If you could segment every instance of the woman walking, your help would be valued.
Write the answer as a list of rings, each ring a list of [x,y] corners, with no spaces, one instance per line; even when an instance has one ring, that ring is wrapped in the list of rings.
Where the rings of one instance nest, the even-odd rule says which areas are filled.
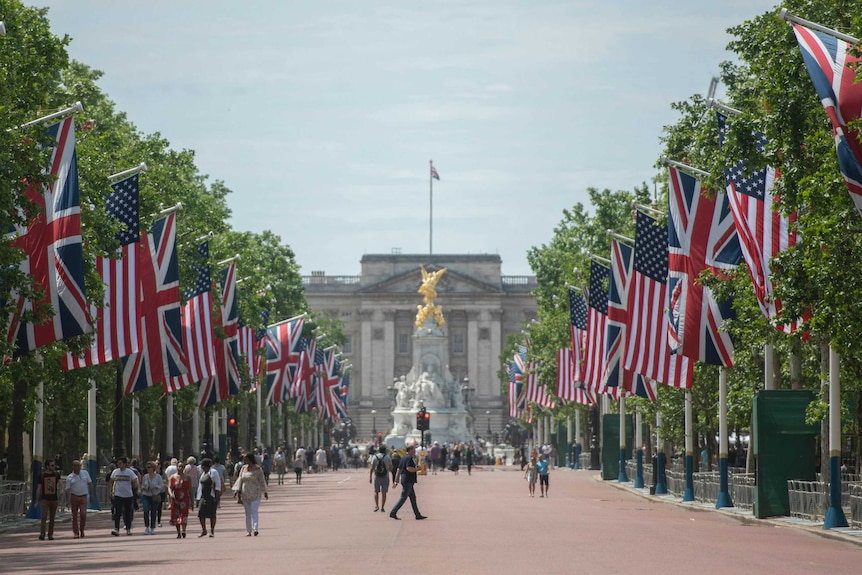
[[[258,536],[258,512],[261,495],[268,500],[265,477],[261,468],[257,463],[253,454],[249,453],[245,456],[245,465],[233,487],[234,495],[244,506],[247,536]]]
[[[161,495],[164,485],[163,479],[156,471],[156,463],[152,461],[146,465],[146,471],[141,481],[141,489],[145,528],[144,535],[150,535],[154,534],[158,515],[158,509],[161,505]]]
[[[217,473],[211,473],[212,464],[210,459],[204,458],[201,463],[202,473],[200,477],[198,491],[197,495],[198,499],[198,517],[200,521],[202,532],[199,537],[207,536],[206,519],[210,519],[210,525],[209,536],[214,538],[214,528],[216,524],[217,502],[217,493],[221,490]]]
[[[531,458],[529,463],[526,467],[524,478],[528,481],[529,497],[534,497],[536,483],[538,475],[538,470],[537,463],[535,457]]]
[[[191,503],[191,482],[186,475],[183,467],[178,467],[178,472],[171,477],[168,490],[171,504],[171,522],[176,526],[177,534],[177,538],[185,537],[188,520],[189,510]]]

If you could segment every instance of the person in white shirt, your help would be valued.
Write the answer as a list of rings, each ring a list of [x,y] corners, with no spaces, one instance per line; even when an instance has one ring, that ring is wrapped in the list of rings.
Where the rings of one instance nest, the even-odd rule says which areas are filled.
[[[131,535],[131,528],[133,517],[133,506],[135,497],[140,491],[137,473],[127,466],[129,461],[124,457],[120,457],[117,461],[118,467],[111,474],[111,493],[116,511],[114,518],[114,528],[112,535],[119,536],[119,526],[121,515],[123,520],[127,535]]]
[[[294,469],[296,476],[296,484],[301,484],[301,478],[304,465],[305,461],[305,455],[306,451],[301,445],[297,450],[295,454],[294,465]]]
[[[84,531],[86,524],[86,520],[88,496],[93,497],[94,493],[93,483],[88,471],[82,469],[82,463],[78,460],[72,461],[72,472],[67,475],[66,482],[66,488],[69,495],[70,507],[72,518],[72,525],[74,538],[84,537]]]
[[[170,465],[165,469],[164,474],[164,478],[167,484],[170,480],[170,478],[178,472],[178,462],[177,458],[172,458],[170,461]]]

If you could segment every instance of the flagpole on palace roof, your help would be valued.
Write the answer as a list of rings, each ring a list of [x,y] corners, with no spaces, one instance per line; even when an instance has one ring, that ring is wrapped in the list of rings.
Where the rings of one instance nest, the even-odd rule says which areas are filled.
[[[825,33],[834,37],[852,44],[859,44],[859,39],[849,35],[845,34],[811,21],[805,20],[794,15],[784,8],[783,7],[779,15],[779,19],[799,24],[818,31]]]
[[[429,160],[429,255],[433,254],[433,160]]]

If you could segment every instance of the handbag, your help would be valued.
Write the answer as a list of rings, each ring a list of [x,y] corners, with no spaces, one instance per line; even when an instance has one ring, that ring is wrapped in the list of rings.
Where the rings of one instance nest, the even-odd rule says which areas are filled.
[[[243,504],[241,491],[237,492],[237,503],[239,504]]]

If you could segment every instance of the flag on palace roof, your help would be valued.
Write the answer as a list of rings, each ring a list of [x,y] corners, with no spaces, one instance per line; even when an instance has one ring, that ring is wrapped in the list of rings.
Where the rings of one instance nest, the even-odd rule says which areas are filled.
[[[431,172],[431,177],[435,179],[440,180],[439,174],[438,173],[436,169],[432,164],[430,168]]]
[[[137,270],[140,251],[149,249],[148,243],[141,240],[139,226],[139,178],[137,174],[111,185],[113,190],[106,198],[105,205],[107,215],[122,224],[124,228],[115,236],[120,245],[116,258],[96,257],[96,270],[104,285],[104,296],[100,307],[91,302],[89,313],[95,324],[91,347],[79,357],[68,354],[62,358],[63,368],[67,370],[106,363],[140,351],[140,345],[143,308],[139,305]]]
[[[730,334],[722,328],[724,322],[735,317],[731,299],[719,302],[711,289],[699,280],[700,273],[707,270],[717,274],[732,274],[742,259],[739,239],[726,193],[717,193],[714,198],[706,197],[697,178],[675,167],[669,167],[669,201],[668,236],[669,266],[667,288],[670,295],[670,344],[673,352],[707,364],[732,367],[734,351]]]
[[[857,81],[857,69],[861,59],[852,53],[854,46],[825,33],[812,30],[804,26],[794,24],[793,28],[806,66],[820,100],[832,124],[840,171],[858,212],[862,215],[862,143],[859,139],[859,127],[849,128],[862,116],[862,83]]]
[[[13,343],[19,351],[30,351],[53,342],[92,332],[86,298],[84,280],[84,262],[81,231],[80,198],[75,145],[74,117],[68,117],[47,128],[48,135],[56,142],[52,149],[48,172],[54,179],[43,187],[28,186],[25,195],[38,209],[32,220],[25,226],[15,226],[10,233],[12,246],[24,251],[24,258],[18,267],[32,278],[34,285],[43,294],[38,301],[31,301],[13,289],[9,294],[9,300],[0,303],[10,310],[8,318],[7,342]],[[44,305],[50,305],[54,315],[41,324],[21,322],[22,314]]]
[[[150,248],[140,252],[141,259],[138,270],[139,303],[143,308],[142,342],[140,352],[123,358],[123,377],[125,393],[136,391],[162,383],[166,392],[171,391],[166,384],[171,378],[187,372],[187,361],[184,347],[181,320],[179,281],[176,241],[176,213],[171,213],[153,223],[150,235],[141,238]]]

